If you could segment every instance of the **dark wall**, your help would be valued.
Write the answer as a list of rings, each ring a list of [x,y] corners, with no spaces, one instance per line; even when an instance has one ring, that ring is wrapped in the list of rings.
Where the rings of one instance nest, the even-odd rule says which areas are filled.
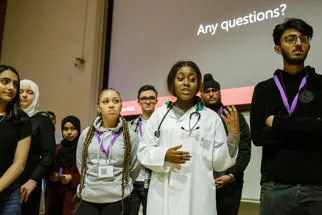
[[[7,0],[0,0],[0,60],[1,58],[2,42],[3,38],[3,34],[4,26],[5,18],[6,6]]]

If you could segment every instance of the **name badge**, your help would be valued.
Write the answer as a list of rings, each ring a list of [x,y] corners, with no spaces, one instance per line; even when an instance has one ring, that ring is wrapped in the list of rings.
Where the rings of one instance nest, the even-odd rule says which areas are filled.
[[[110,178],[114,176],[113,170],[113,166],[99,166],[98,169],[98,178]]]

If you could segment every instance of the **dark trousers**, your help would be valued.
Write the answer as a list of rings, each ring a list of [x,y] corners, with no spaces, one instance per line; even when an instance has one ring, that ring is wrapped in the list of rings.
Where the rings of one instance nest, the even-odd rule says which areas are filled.
[[[149,190],[144,188],[144,182],[135,182],[134,184],[134,188],[130,196],[130,215],[138,215],[139,209],[142,202],[143,210],[143,215],[146,215],[147,196],[148,191]]]
[[[122,205],[122,201],[115,202],[111,203],[101,203],[103,204],[87,202],[82,200],[81,200],[76,212],[76,215],[129,215],[129,201],[126,197],[123,201],[123,207]]]
[[[307,185],[299,184],[295,185],[285,184],[270,182],[264,182],[261,187],[260,208],[260,215],[317,215],[322,214],[322,185]]]
[[[46,215],[74,215],[76,210],[75,211],[75,207],[74,192],[67,187],[68,186],[61,185],[57,183],[56,186],[52,185],[52,186],[47,188],[48,195],[46,201]]]
[[[13,192],[7,195],[6,197],[3,192],[2,194],[4,194],[0,196],[0,214],[3,215],[19,215],[21,214],[20,197],[20,187]]]
[[[35,187],[35,188],[30,195],[27,201],[21,205],[22,213],[20,214],[25,215],[39,215],[40,200],[41,194],[41,183],[39,183],[39,185]]]
[[[242,192],[243,184],[241,183],[234,183],[230,184],[225,186],[226,187],[218,188],[216,191],[216,198],[217,214],[220,215],[238,215],[238,214],[240,203]]]

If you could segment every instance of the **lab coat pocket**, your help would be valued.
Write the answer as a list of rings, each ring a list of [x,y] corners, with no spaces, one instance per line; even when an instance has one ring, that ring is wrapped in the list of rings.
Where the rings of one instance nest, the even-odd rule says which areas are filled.
[[[186,188],[189,178],[190,175],[181,171],[171,171],[170,176],[169,185],[170,189],[179,191],[180,190],[184,190]]]

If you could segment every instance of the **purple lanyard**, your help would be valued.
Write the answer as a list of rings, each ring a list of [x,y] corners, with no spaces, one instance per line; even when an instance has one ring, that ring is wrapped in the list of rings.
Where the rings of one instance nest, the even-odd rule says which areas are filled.
[[[219,115],[222,115],[223,111],[223,106],[221,106],[218,112]]]
[[[109,145],[105,151],[103,144],[103,143],[100,136],[98,132],[96,130],[95,135],[100,144],[100,148],[102,152],[106,154],[107,158],[110,152],[111,147],[113,146],[116,140],[119,135],[119,133],[117,133],[114,135],[110,145]]]
[[[142,136],[142,119],[139,119],[138,122],[139,131],[141,138]]]
[[[63,172],[63,168],[61,166],[59,169],[59,175],[62,175]]]
[[[290,116],[293,113],[296,107],[298,100],[299,92],[304,86],[306,84],[307,78],[306,76],[302,78],[302,80],[300,84],[299,89],[297,93],[292,102],[291,107],[289,105],[287,97],[285,92],[277,76],[278,75],[274,75],[274,80],[280,92],[280,94],[282,98],[284,105],[287,110]]]

